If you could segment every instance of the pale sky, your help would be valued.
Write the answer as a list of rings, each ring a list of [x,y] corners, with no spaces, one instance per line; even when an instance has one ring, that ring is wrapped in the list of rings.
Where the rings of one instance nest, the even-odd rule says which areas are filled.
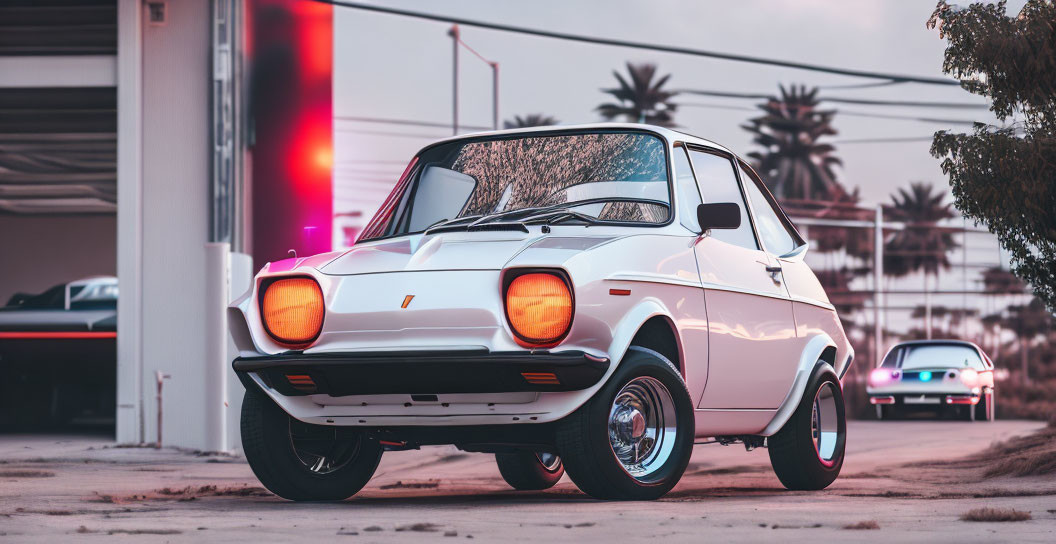
[[[704,2],[661,0],[536,0],[529,2],[499,2],[484,0],[448,0],[441,2],[390,0],[381,4],[460,17],[595,36],[620,38],[849,68],[940,78],[945,42],[924,25],[936,3],[932,0],[889,0],[847,1],[827,0]],[[615,85],[612,70],[622,70],[626,61],[656,63],[663,74],[672,73],[668,87],[768,93],[777,92],[777,84],[848,85],[870,82],[864,79],[680,55],[578,43],[463,27],[463,39],[483,55],[501,63],[500,118],[542,111],[567,124],[602,120],[594,109],[608,97],[598,89]],[[447,123],[451,120],[451,40],[443,23],[335,7],[335,116],[383,117]],[[892,190],[918,180],[946,186],[938,161],[930,156],[928,141],[865,144],[840,141],[879,138],[924,138],[941,129],[967,130],[969,126],[836,115],[837,155],[845,162],[838,179],[850,188],[860,187],[866,205],[888,200]],[[339,209],[342,186],[381,182],[398,175],[413,153],[432,139],[449,135],[451,129],[369,124],[337,120],[335,124]],[[719,142],[743,155],[753,150],[749,134],[739,127],[755,112],[686,106],[675,117],[682,130]],[[491,124],[491,72],[488,66],[464,50],[461,55],[461,123],[481,126]],[[870,89],[822,89],[822,95],[872,99],[945,101],[985,104],[984,100],[955,87],[907,84]],[[831,105],[839,111],[992,121],[987,110]],[[757,101],[681,95],[678,102],[753,108]],[[384,135],[377,132],[421,135],[417,137]]]

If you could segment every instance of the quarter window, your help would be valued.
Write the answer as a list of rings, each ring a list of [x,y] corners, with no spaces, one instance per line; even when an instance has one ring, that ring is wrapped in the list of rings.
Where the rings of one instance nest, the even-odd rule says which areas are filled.
[[[676,147],[673,152],[674,173],[678,190],[678,201],[681,224],[695,233],[700,231],[699,223],[697,219],[697,208],[702,202],[688,157],[684,148]]]
[[[758,231],[766,250],[777,255],[783,255],[789,253],[797,247],[796,240],[787,229],[769,199],[765,197],[757,182],[742,168],[745,189],[751,201]]]
[[[754,250],[759,249],[747,211],[747,207],[739,186],[733,164],[729,159],[715,154],[690,149],[690,154],[695,174],[704,202],[711,203],[731,202],[738,204],[741,212],[741,223],[738,229],[713,229],[711,236],[716,239],[727,243]]]

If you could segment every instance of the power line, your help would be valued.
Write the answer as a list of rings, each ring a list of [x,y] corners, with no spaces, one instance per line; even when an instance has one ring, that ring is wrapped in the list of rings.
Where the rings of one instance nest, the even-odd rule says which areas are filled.
[[[586,43],[681,54],[731,61],[774,66],[855,77],[893,81],[904,83],[917,83],[950,86],[959,86],[960,82],[952,79],[931,77],[916,76],[831,67],[821,65],[751,56],[633,41],[589,36],[544,30],[516,26],[414,11],[342,0],[316,0],[316,1],[349,8],[434,21],[534,36]]]
[[[375,123],[418,126],[429,127],[435,127],[448,129],[452,126],[450,122],[444,123],[412,120],[406,119],[383,118],[371,117],[349,116],[335,116],[334,119],[342,121]],[[460,127],[481,130],[490,130],[491,126],[480,126],[460,124]]]
[[[832,97],[821,96],[818,100],[826,102],[854,104],[861,105],[884,106],[921,107],[963,109],[987,109],[986,104],[977,104],[953,102],[909,101],[863,99]],[[750,93],[689,89],[681,89],[680,93],[727,98],[765,100],[774,99],[773,95],[761,93]]]
[[[898,120],[906,120],[930,123],[970,125],[975,125],[977,121],[961,119],[951,119],[924,117],[896,115],[894,114],[881,114],[838,109],[834,110],[838,115],[845,116],[876,118]],[[741,106],[734,106],[717,104],[699,103],[678,103],[677,106],[682,107],[693,107],[755,112],[760,111],[756,108]]]
[[[432,140],[439,140],[445,138],[446,136],[440,136],[432,134],[404,133],[380,131],[349,129],[335,129],[339,132],[342,132],[367,135],[390,136],[395,137],[405,137]]]
[[[881,138],[852,139],[836,140],[831,141],[830,143],[837,144],[854,144],[877,143],[905,143],[912,142],[933,141],[933,136],[923,136],[921,137],[903,137]]]
[[[347,159],[349,160],[337,161],[336,164],[357,163],[377,163],[390,164],[402,166],[406,166],[408,162],[407,160],[387,159]]]
[[[819,88],[824,89],[857,89],[883,87],[905,83],[904,81],[893,81],[886,81],[866,83],[856,84],[834,85],[820,85]]]

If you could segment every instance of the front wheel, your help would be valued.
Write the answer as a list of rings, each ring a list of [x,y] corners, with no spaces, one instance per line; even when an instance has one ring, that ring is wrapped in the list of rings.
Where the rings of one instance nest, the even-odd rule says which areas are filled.
[[[357,493],[372,477],[379,463],[383,450],[380,444],[355,428],[306,424],[291,417],[262,393],[254,390],[247,390],[243,401],[241,417],[241,431],[244,453],[253,472],[268,490],[285,499],[297,501],[341,501]]]
[[[844,458],[846,443],[846,424],[844,400],[840,383],[824,364],[818,364],[798,407],[779,432],[768,439],[768,449],[773,469],[783,485],[789,490],[821,490],[831,484],[839,474]]]
[[[975,420],[989,421],[993,421],[994,419],[996,408],[992,389],[983,389],[979,403],[973,407],[975,414]]]
[[[580,489],[594,498],[624,500],[651,500],[663,496],[678,482],[688,465],[694,440],[694,416],[692,403],[682,377],[670,361],[657,352],[633,346],[629,350],[608,382],[585,404],[561,422],[557,431],[557,446],[569,476]]]
[[[505,481],[512,487],[519,490],[543,490],[554,486],[560,479],[564,473],[564,468],[560,457],[555,454],[546,452],[518,452],[516,453],[496,453],[496,460],[500,473]]]

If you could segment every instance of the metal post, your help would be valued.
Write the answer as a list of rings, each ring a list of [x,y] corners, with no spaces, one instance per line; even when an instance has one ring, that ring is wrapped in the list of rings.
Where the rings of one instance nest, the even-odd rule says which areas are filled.
[[[163,387],[163,380],[171,378],[171,376],[160,371],[161,370],[156,370],[155,374],[156,380],[156,392],[157,414],[157,434],[155,446],[155,449],[160,449],[162,445],[163,399],[162,391]]]
[[[453,25],[448,33],[453,39],[453,109],[453,134],[457,135],[459,131],[458,125],[459,123],[459,85],[458,81],[459,67],[459,47],[460,35],[458,25]]]
[[[932,312],[930,292],[928,281],[928,275],[925,270],[924,277],[924,286],[925,324],[926,339],[932,339]]]
[[[499,62],[492,62],[490,63],[493,73],[493,129],[498,131],[499,125]]]
[[[968,339],[968,298],[967,294],[969,285],[968,278],[967,259],[968,243],[967,218],[962,216],[962,313],[961,319],[962,329],[961,333],[963,339]]]
[[[884,303],[882,290],[883,272],[883,208],[878,205],[876,209],[874,228],[874,298],[873,302],[874,312],[874,366],[879,366],[883,355],[883,327],[881,317],[881,309]]]

